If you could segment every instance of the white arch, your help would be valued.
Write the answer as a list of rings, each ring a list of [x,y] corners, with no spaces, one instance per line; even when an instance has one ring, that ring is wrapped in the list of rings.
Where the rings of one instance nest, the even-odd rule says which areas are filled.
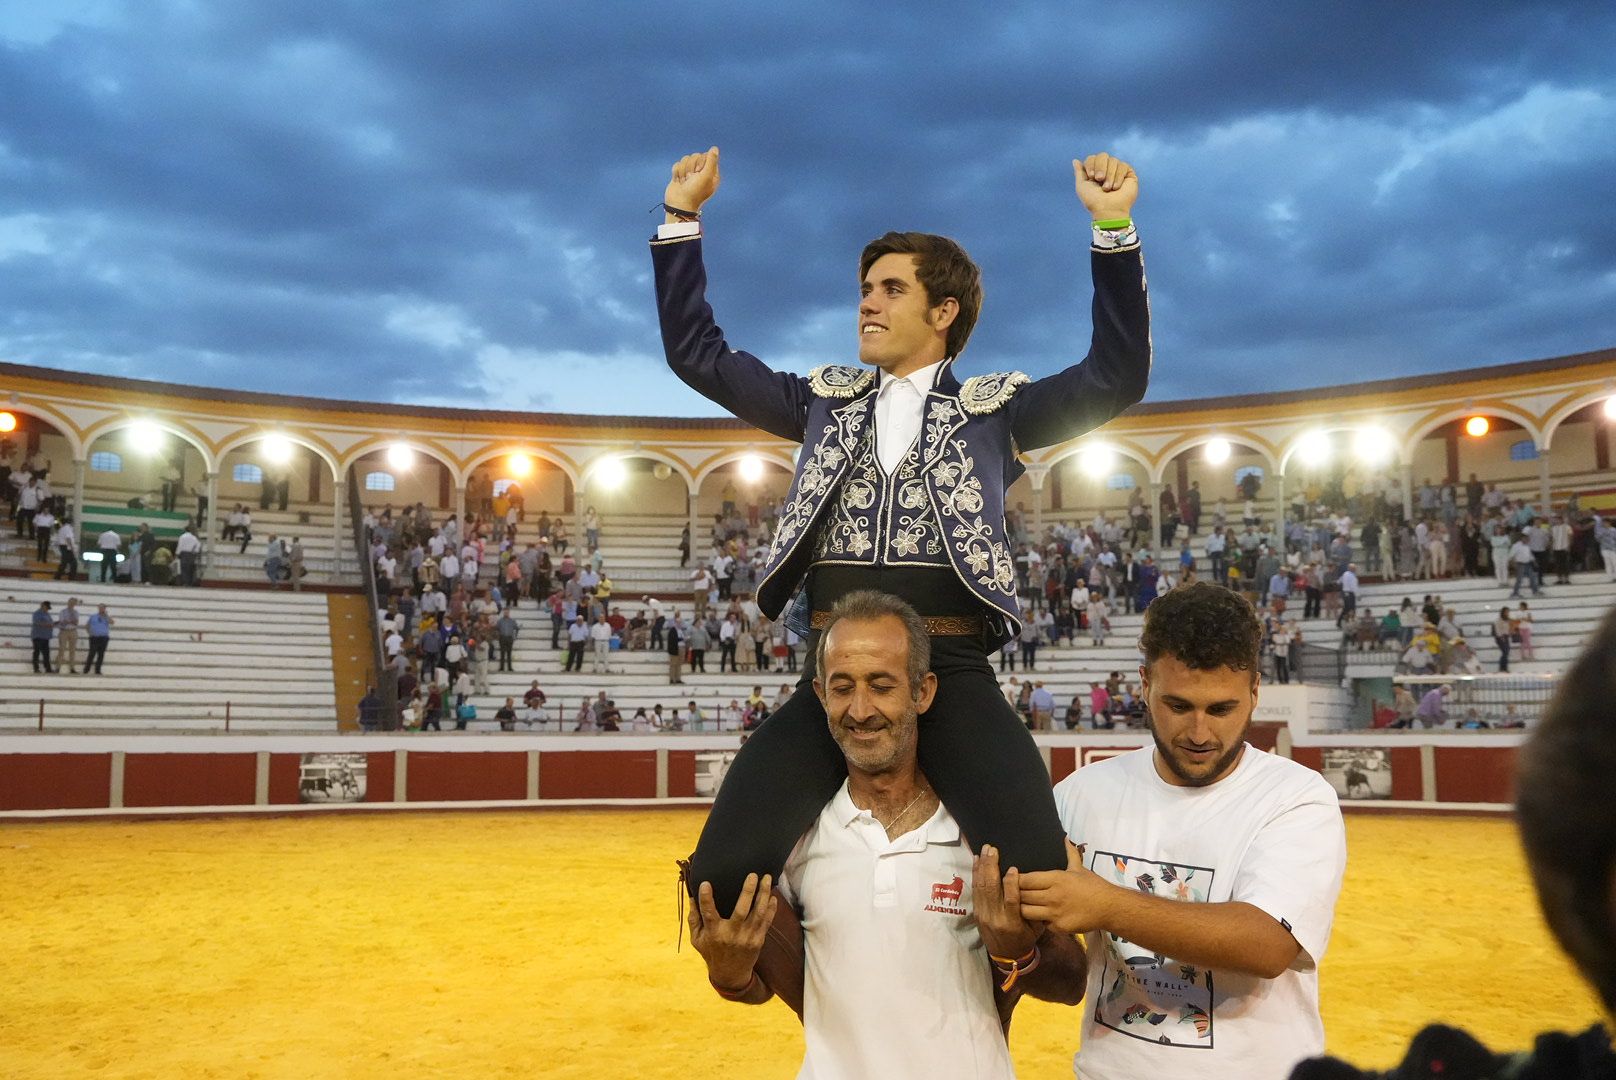
[[[694,481],[695,489],[699,490],[711,476],[724,466],[754,455],[766,462],[778,465],[790,476],[794,473],[795,463],[789,455],[772,449],[743,448],[722,454],[705,464],[695,476]]]
[[[218,450],[218,458],[221,470],[224,461],[230,452],[257,441],[272,437],[280,437],[309,450],[326,463],[331,472],[333,480],[339,479],[337,459],[328,448],[319,445],[307,437],[296,432],[273,429],[260,430],[243,432],[233,436],[221,445]]]
[[[1394,464],[1411,460],[1410,450],[1396,442],[1397,436],[1387,425],[1371,422],[1354,424],[1341,423],[1331,424],[1309,425],[1285,443],[1277,468],[1282,476],[1288,471],[1291,461],[1303,442],[1310,436],[1316,434],[1330,435],[1340,433],[1355,434],[1360,431],[1379,430],[1388,435],[1392,441],[1390,459],[1382,464]]]
[[[1474,415],[1489,416],[1509,420],[1520,425],[1540,448],[1544,446],[1542,431],[1535,417],[1515,407],[1495,402],[1483,402],[1464,407],[1456,407],[1443,410],[1429,416],[1416,427],[1405,440],[1401,453],[1401,461],[1412,462],[1418,446],[1431,432],[1451,421]]]
[[[580,464],[580,475],[574,489],[579,492],[586,490],[595,472],[607,460],[641,458],[666,464],[678,475],[683,478],[689,491],[697,491],[692,476],[685,464],[676,458],[660,451],[646,448],[636,448],[624,450],[603,450]]]
[[[148,423],[183,442],[197,451],[203,459],[204,471],[208,473],[217,473],[219,466],[217,460],[201,435],[175,422],[155,416],[125,416],[106,419],[93,426],[84,433],[83,452],[86,459],[92,451],[96,441],[142,423]]]
[[[546,462],[554,466],[566,476],[576,492],[579,485],[579,469],[569,460],[555,452],[533,444],[521,444],[501,443],[484,449],[468,460],[463,468],[468,479],[480,466],[499,457],[520,453]]]
[[[379,452],[385,457],[386,450],[394,444],[401,444],[418,454],[436,461],[444,466],[450,474],[452,486],[459,488],[464,486],[464,479],[454,461],[446,452],[423,441],[400,435],[391,437],[379,436],[350,449],[341,462],[337,481],[342,482],[362,458]]]
[[[1543,422],[1543,437],[1542,448],[1546,450],[1551,447],[1553,436],[1561,425],[1582,409],[1616,395],[1616,387],[1607,385],[1596,391],[1589,391],[1573,398],[1570,402],[1553,411]]]
[[[1152,474],[1152,464],[1144,453],[1131,445],[1101,438],[1094,438],[1078,442],[1062,449],[1045,460],[1029,462],[1029,468],[1034,465],[1044,467],[1052,471],[1061,462],[1071,457],[1077,456],[1094,446],[1101,446],[1139,465],[1148,479]]]
[[[1282,466],[1276,462],[1271,449],[1256,441],[1251,436],[1212,430],[1194,435],[1183,441],[1171,444],[1164,449],[1162,459],[1151,467],[1150,477],[1152,484],[1160,484],[1164,482],[1166,468],[1182,455],[1220,438],[1233,445],[1238,445],[1257,452],[1275,473],[1283,472]]]
[[[14,402],[0,401],[0,409],[14,413],[21,413],[46,422],[59,434],[67,439],[74,460],[85,460],[89,457],[86,445],[66,418],[43,406],[30,403],[19,399]]]

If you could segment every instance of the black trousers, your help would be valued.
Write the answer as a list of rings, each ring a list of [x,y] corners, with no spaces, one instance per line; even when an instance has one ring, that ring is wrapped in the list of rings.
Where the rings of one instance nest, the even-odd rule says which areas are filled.
[[[51,640],[34,638],[32,642],[32,661],[34,673],[40,673],[42,664],[44,673],[50,673],[54,670],[51,666]]]
[[[89,674],[93,669],[98,675],[101,671],[109,641],[109,636],[90,636],[87,656],[83,672]]]
[[[1005,699],[986,656],[985,642],[977,637],[934,636],[932,667],[940,682],[931,709],[920,717],[919,766],[974,848],[990,843],[1000,850],[1000,868],[1035,871],[1065,868],[1064,832],[1059,821],[1048,772],[1028,729]],[[726,773],[692,859],[687,885],[693,895],[700,882],[711,881],[718,910],[731,912],[747,873],[778,875],[798,839],[812,824],[846,778],[845,757],[829,733],[826,715],[812,688],[819,633],[808,636],[808,658],[792,697],[753,732]],[[816,591],[815,608],[825,606]],[[907,597],[925,612],[918,597]],[[872,585],[893,584],[878,578]]]

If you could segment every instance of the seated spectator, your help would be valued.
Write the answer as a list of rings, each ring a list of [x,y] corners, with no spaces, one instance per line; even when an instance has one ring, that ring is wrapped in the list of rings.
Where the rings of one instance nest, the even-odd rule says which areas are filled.
[[[542,724],[545,719],[544,707],[548,699],[535,679],[523,696],[524,708],[523,721],[530,729],[535,722]]]
[[[1429,646],[1428,640],[1423,636],[1416,639],[1402,655],[1398,670],[1403,673],[1421,675],[1434,673],[1436,669],[1436,659]]]
[[[1373,616],[1371,609],[1365,608],[1358,616],[1354,626],[1353,638],[1355,646],[1360,650],[1372,648],[1380,641],[1381,628],[1380,621]]]
[[[517,718],[513,697],[506,697],[504,704],[496,711],[495,717],[501,731],[514,731]]]

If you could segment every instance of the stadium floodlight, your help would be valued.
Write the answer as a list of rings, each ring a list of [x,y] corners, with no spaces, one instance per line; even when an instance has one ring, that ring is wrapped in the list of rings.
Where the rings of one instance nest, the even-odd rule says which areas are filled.
[[[0,413],[0,433],[9,433],[16,430],[18,422],[16,416],[7,410]]]
[[[742,480],[749,484],[754,484],[762,479],[765,469],[764,463],[760,456],[754,453],[749,453],[740,459],[738,469]]]
[[[534,465],[533,460],[528,454],[518,452],[510,454],[507,459],[507,468],[512,477],[519,478],[527,478],[533,471]]]
[[[1231,454],[1231,445],[1227,439],[1220,437],[1216,437],[1206,442],[1204,452],[1205,460],[1212,465],[1220,465],[1227,461]]]
[[[283,435],[277,434],[272,434],[264,437],[261,443],[261,450],[265,457],[272,463],[281,464],[289,462],[293,454],[293,443]]]
[[[1607,419],[1616,420],[1616,394],[1606,398],[1603,407],[1604,414]]]
[[[596,468],[593,476],[602,488],[613,489],[620,487],[627,481],[627,469],[622,459],[617,457],[611,457],[602,461]]]
[[[401,441],[396,441],[389,445],[386,452],[387,463],[393,468],[399,470],[408,470],[413,464],[415,452],[408,444]]]
[[[126,439],[129,446],[143,454],[154,455],[161,451],[165,442],[165,433],[161,427],[149,420],[139,420],[132,424],[127,431]]]
[[[1353,436],[1353,450],[1355,455],[1366,464],[1382,464],[1391,458],[1392,440],[1390,434],[1383,428],[1376,426],[1369,426],[1358,429]]]
[[[1297,454],[1304,466],[1319,466],[1329,459],[1331,448],[1328,436],[1323,431],[1312,431],[1302,436],[1297,447]]]
[[[1465,433],[1471,437],[1478,438],[1485,436],[1492,428],[1488,417],[1481,415],[1474,415],[1466,420],[1464,426]]]
[[[1102,479],[1110,472],[1115,462],[1115,453],[1111,448],[1102,444],[1095,444],[1086,447],[1079,453],[1079,466],[1084,474],[1093,479]]]

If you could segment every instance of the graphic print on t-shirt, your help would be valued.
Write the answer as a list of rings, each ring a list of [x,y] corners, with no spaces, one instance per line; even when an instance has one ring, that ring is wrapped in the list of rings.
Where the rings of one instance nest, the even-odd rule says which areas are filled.
[[[1187,1048],[1213,1048],[1213,972],[1148,951],[1116,935],[1103,931],[1105,972],[1094,1015],[1097,1023],[1125,1035],[1159,1044]],[[1094,851],[1089,869],[1115,884],[1154,896],[1186,902],[1206,902],[1215,872],[1212,868],[1165,862],[1104,851]]]

